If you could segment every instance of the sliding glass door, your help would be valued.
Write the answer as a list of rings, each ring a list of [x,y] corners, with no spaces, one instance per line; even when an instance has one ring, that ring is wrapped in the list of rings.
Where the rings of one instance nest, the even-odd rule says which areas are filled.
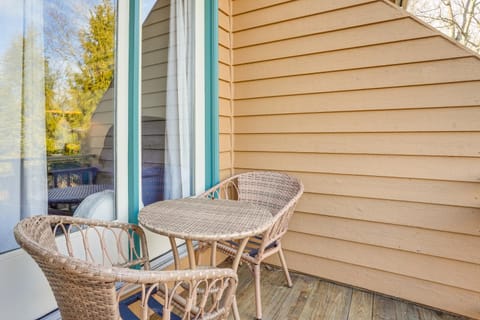
[[[49,214],[88,216],[94,213],[79,204],[90,195],[102,192],[97,198],[104,197],[111,202],[110,212],[102,217],[114,218],[113,198],[114,180],[114,93],[116,4],[114,0],[87,0],[74,2],[55,0],[28,0],[20,1],[9,0],[2,2],[0,23],[4,31],[1,36],[0,52],[0,253],[16,248],[12,230],[17,221],[30,215]]]
[[[1,0],[0,5],[0,113],[0,284],[0,306],[2,317],[12,319],[32,319],[43,315],[55,308],[53,297],[38,268],[18,247],[13,237],[13,228],[18,221],[29,216],[53,214],[110,219],[116,219],[115,200],[115,146],[118,139],[115,135],[116,103],[117,99],[114,86],[116,77],[118,9],[117,0],[89,0],[75,1],[53,0]]]

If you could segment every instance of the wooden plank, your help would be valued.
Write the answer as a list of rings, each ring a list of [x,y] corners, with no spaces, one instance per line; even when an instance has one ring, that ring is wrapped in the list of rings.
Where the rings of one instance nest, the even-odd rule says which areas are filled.
[[[230,16],[226,13],[220,10],[219,9],[218,19],[220,28],[221,28],[227,31],[231,30],[230,21]]]
[[[308,306],[308,300],[312,298],[313,295],[319,295],[323,294],[319,285],[320,280],[312,277],[291,273],[293,286],[289,289],[290,293],[289,294],[292,298],[285,301],[281,308],[276,309],[284,309],[289,312],[283,317],[283,319],[299,319],[301,315]],[[277,279],[274,283],[285,283],[285,278],[277,272],[275,276]],[[306,314],[311,313],[308,310]],[[274,305],[279,306],[275,302]],[[282,319],[282,318],[275,318],[278,319]]]
[[[470,207],[476,208],[480,207],[480,198],[478,195],[479,183],[424,180],[362,176],[327,174],[308,173],[286,172],[299,178],[303,183],[305,187],[305,192],[362,197],[369,198],[395,200]]]
[[[373,308],[373,320],[418,320],[418,317],[407,318],[407,311],[408,307],[405,302],[397,301],[390,299],[384,297],[380,295],[375,295],[374,299]]]
[[[292,0],[244,0],[240,1],[232,1],[232,7],[233,15],[238,15],[243,14],[250,11],[258,10],[262,8],[268,7],[280,4],[285,2],[289,2]]]
[[[235,81],[246,81],[269,78],[293,76],[301,74],[309,74],[313,73],[364,68],[378,66],[385,66],[398,64],[473,56],[469,52],[440,37],[433,37],[407,41],[376,45],[372,46],[319,53],[292,57],[288,57],[239,65],[235,66]]]
[[[168,59],[168,47],[163,47],[165,48],[155,50],[150,52],[143,53],[142,56],[142,67],[144,68],[150,65],[152,65],[160,63],[167,63]]]
[[[289,171],[304,172],[327,173],[407,178],[413,178],[473,182],[478,182],[480,175],[480,159],[476,158],[451,157],[401,156],[379,155],[331,154],[299,153],[236,152],[235,167],[241,169],[281,171],[285,170]]]
[[[219,62],[224,63],[222,64],[230,65],[230,51],[228,48],[221,45],[219,45],[219,53],[218,51],[219,57]]]
[[[153,79],[149,80],[146,80],[142,81],[142,94],[155,93],[162,90],[166,90],[166,85],[167,81],[166,77],[162,77]]]
[[[221,170],[220,171],[219,177],[220,175],[220,180],[223,180],[233,175],[232,169],[230,168]]]
[[[230,105],[230,101],[229,99],[221,98],[219,100],[219,115],[222,116],[231,116],[232,114]]]
[[[407,86],[451,82],[476,81],[480,80],[480,64],[478,59],[472,57],[447,60],[400,65],[376,67],[364,69],[330,72],[251,81],[237,83],[235,89],[235,98],[240,99],[273,96],[316,93],[377,88]]]
[[[219,28],[218,31],[219,44],[223,46],[228,47],[230,46],[230,33],[225,30],[221,28]]]
[[[357,290],[353,290],[352,299],[348,316],[348,320],[371,320],[373,315],[372,316],[373,300],[373,294],[369,292],[361,291]]]
[[[444,310],[461,314],[475,318],[480,318],[480,312],[478,308],[478,302],[480,299],[480,294],[466,290],[454,288],[447,286],[381,271],[375,270],[334,261],[288,251],[285,251],[286,258],[291,269],[343,283],[348,283],[353,286],[363,288],[412,301]]]
[[[145,53],[150,52],[164,48],[166,48],[168,45],[169,38],[169,34],[163,34],[165,35],[161,35],[142,41],[142,54]]]
[[[169,25],[170,23],[170,19],[165,19],[167,20],[159,21],[155,22],[143,27],[142,30],[142,38],[144,42],[147,39],[153,38],[158,36],[161,35],[168,34],[170,29]]]
[[[144,116],[148,116],[152,117],[161,118],[165,119],[166,113],[166,107],[164,106],[154,106],[156,107],[142,108],[142,115]]]
[[[480,237],[416,228],[354,220],[297,212],[293,217],[289,226],[290,231],[328,238],[339,239],[356,243],[360,251],[362,244],[398,250],[444,258],[477,264],[480,264],[480,254],[477,249],[480,244]],[[313,250],[314,241],[310,246],[305,243],[298,244],[292,243],[288,244],[299,250],[298,246],[305,245],[304,250]],[[420,257],[407,262],[421,261]],[[472,270],[473,267],[466,266],[464,270]],[[458,262],[459,268],[462,268],[462,264]],[[478,286],[476,291],[480,291]],[[351,253],[352,257],[356,254]]]
[[[229,151],[225,152],[220,152],[219,154],[219,158],[220,170],[229,169],[231,169],[232,168],[231,163],[231,152],[227,152]]]
[[[289,57],[318,53],[379,44],[421,38],[429,36],[436,36],[436,33],[410,18],[404,18],[402,19],[394,20],[365,25],[352,28],[333,31],[260,44],[235,49],[235,65],[275,59]]]
[[[166,102],[166,92],[162,90],[162,91],[150,93],[148,94],[142,94],[142,109],[155,107],[156,108],[157,108],[161,106],[165,106]]]
[[[231,86],[230,82],[225,81],[221,79],[219,81],[219,97],[221,98],[230,99],[231,97]]]
[[[228,134],[220,134],[219,137],[219,146],[220,152],[228,151],[232,150],[231,139],[230,135]]]
[[[469,133],[456,132],[458,133],[359,133],[329,134],[235,134],[235,151],[286,152],[340,153],[369,154],[408,155],[453,156],[463,156],[478,157],[480,148],[480,134],[475,132]]]
[[[434,248],[424,248],[431,253],[449,254],[441,257],[420,254],[409,248],[411,252],[395,249],[378,246],[319,236],[289,231],[283,239],[282,245],[285,249],[309,255],[356,265],[389,272],[469,290],[480,292],[480,269],[478,264],[461,262],[448,259],[452,254],[448,252],[439,252]],[[437,232],[437,238],[445,237],[442,233]],[[433,240],[435,233],[431,234]],[[409,246],[405,245],[402,249]]]
[[[147,18],[143,24],[143,27],[145,27],[155,23],[159,21],[163,21],[164,20],[169,19],[170,13],[170,9],[169,2],[164,4],[160,4],[158,0],[154,7],[150,12]]]
[[[161,64],[150,65],[143,68],[142,69],[142,81],[158,78],[166,77],[168,72],[168,64],[166,63],[159,63]]]
[[[306,307],[300,315],[299,319],[343,319],[347,320],[348,316],[349,307],[352,295],[352,289],[327,282],[320,282],[317,289],[313,295],[310,295],[306,303]]]
[[[309,35],[358,26],[382,21],[391,20],[403,17],[403,13],[393,9],[381,1],[377,1],[366,5],[348,8],[341,10],[308,16],[296,19],[237,32],[234,33],[234,48],[237,48],[286,39]]]
[[[379,111],[348,112],[334,113],[299,114],[246,117],[236,117],[235,122],[235,133],[316,133],[339,132],[426,132],[433,131],[437,132],[444,131],[480,131],[480,107],[468,107],[464,108],[453,108]]]
[[[311,15],[344,8],[347,7],[375,1],[376,0],[347,0],[325,1],[298,0],[291,2],[286,2],[269,7],[263,8],[256,8],[252,6],[255,10],[250,9],[249,12],[244,14],[235,16],[233,27],[233,31],[236,32],[246,29],[259,27],[270,24],[290,20],[296,19]]]
[[[309,94],[260,98],[244,100],[235,100],[235,116],[254,115],[273,115],[278,114],[301,113],[366,110],[383,110],[417,108],[475,106],[480,106],[480,97],[478,93],[479,81],[465,82],[414,86],[410,87],[382,88],[370,90],[365,90]]]
[[[480,220],[480,209],[455,206],[449,206],[388,200],[329,195],[308,193],[304,193],[297,207],[298,211],[335,217],[405,226],[415,227],[419,228],[480,236],[480,231],[478,227]],[[239,156],[235,153],[235,157]]]
[[[219,79],[226,81],[231,81],[230,70],[230,66],[229,66],[225,64],[220,62],[219,65]]]
[[[219,132],[222,133],[231,133],[232,131],[232,129],[230,117],[219,116]]]
[[[226,14],[230,14],[228,13],[232,10],[230,8],[232,0],[219,0],[218,3],[219,11],[220,11]]]

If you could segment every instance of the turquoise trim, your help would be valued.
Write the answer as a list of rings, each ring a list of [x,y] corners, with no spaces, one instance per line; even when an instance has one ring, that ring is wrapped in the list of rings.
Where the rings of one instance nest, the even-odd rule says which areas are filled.
[[[139,81],[140,59],[140,1],[130,0],[129,3],[129,46],[128,97],[128,196],[128,209],[129,215],[128,219],[130,223],[138,224],[138,216],[140,205],[140,175],[139,151],[140,141],[139,112]]]
[[[218,72],[218,0],[206,0],[205,3],[205,149],[205,187],[209,188],[219,182],[219,117]]]

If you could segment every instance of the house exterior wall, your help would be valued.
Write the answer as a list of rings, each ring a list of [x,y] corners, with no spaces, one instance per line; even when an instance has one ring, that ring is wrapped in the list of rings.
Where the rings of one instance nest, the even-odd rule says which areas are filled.
[[[233,85],[232,80],[233,80],[232,49],[232,11],[231,0],[219,0],[219,11],[218,15],[219,27],[218,34],[219,32],[219,64],[218,68],[219,72],[219,151],[219,158],[220,180],[233,175]]]
[[[305,185],[305,191],[284,240],[287,262],[292,269],[480,319],[480,59],[387,1],[361,0],[318,1],[314,0],[237,0],[220,2],[220,88],[222,159],[222,176],[230,174],[229,161],[233,161],[234,173],[255,170],[283,171],[301,179]],[[235,157],[226,159],[232,145]]]

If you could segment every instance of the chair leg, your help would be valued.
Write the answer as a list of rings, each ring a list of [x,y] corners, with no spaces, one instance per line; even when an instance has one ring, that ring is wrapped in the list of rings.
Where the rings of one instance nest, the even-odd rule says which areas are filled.
[[[290,277],[288,269],[285,258],[283,252],[281,246],[278,252],[279,256],[287,281],[287,285],[291,288],[293,284],[292,283],[291,277]]]
[[[261,320],[262,316],[261,293],[260,286],[260,264],[256,264],[252,267],[254,267],[254,272],[255,288],[256,308],[256,318]]]

